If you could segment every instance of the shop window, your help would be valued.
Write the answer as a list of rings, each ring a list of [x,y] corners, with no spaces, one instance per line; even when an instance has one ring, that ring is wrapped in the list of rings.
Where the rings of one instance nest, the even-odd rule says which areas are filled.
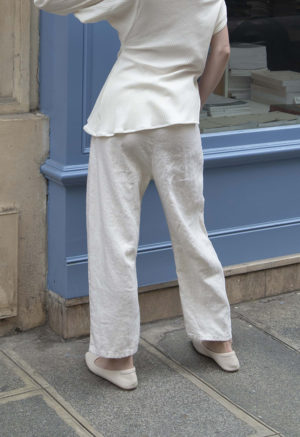
[[[257,128],[300,124],[300,0],[226,0],[228,19],[228,25],[231,48],[231,55],[222,79],[215,90],[209,97],[202,109],[200,115],[201,121],[200,126],[201,132],[212,132]]]

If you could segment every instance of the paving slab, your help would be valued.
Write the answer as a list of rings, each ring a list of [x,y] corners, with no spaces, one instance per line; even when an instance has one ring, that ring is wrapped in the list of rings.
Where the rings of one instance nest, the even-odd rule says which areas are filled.
[[[168,322],[164,321],[142,325],[141,337],[171,359],[175,361],[212,386],[235,403],[240,406],[278,431],[283,435],[290,437],[300,437],[299,421],[300,401],[300,366],[299,353],[243,319],[232,317],[233,347],[237,353],[241,367],[237,372],[225,372],[210,358],[202,356],[196,352],[187,336],[184,328],[180,328],[183,324],[182,318]]]
[[[28,332],[0,339],[0,345],[8,355],[21,357],[36,373],[40,375],[83,417],[99,432],[106,437],[131,436],[143,437],[178,436],[200,437],[229,436],[247,437],[257,435],[255,428],[242,420],[191,381],[165,363],[141,344],[135,358],[139,382],[138,389],[130,391],[124,391],[90,372],[84,362],[84,354],[88,347],[88,338],[64,341],[55,336],[50,330],[38,328]],[[273,431],[259,435],[274,435]]]
[[[279,295],[257,300],[250,302],[246,302],[234,305],[234,312],[239,314],[249,321],[297,350],[300,350],[300,291],[297,292],[285,293]]]
[[[24,388],[26,385],[24,381],[21,377],[17,375],[15,369],[14,371],[14,367],[6,357],[0,352],[0,395],[8,391],[16,390],[17,389]]]
[[[37,395],[14,400],[12,397],[1,399],[0,404],[1,430],[1,437],[41,437],[39,436],[48,437],[58,436],[61,437],[74,437],[79,435],[55,412],[44,400],[42,395]]]

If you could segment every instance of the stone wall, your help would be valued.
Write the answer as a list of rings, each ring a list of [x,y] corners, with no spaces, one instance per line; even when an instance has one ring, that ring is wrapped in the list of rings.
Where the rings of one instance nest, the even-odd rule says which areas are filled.
[[[48,118],[38,112],[39,98],[38,67],[39,39],[39,11],[30,0],[0,0],[0,57],[1,61],[0,80],[0,246],[0,335],[29,329],[46,322],[46,306],[45,299],[47,264],[47,230],[46,225],[47,181],[40,172],[40,165],[46,160],[49,150],[49,127]]]

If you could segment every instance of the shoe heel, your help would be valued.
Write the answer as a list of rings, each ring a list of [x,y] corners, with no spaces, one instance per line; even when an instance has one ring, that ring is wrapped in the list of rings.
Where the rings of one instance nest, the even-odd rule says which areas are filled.
[[[138,382],[136,372],[136,368],[134,367],[130,369],[119,370],[115,370],[103,369],[98,366],[93,362],[97,359],[97,355],[94,354],[88,351],[85,355],[86,364],[89,370],[93,373],[105,379],[119,387],[123,389],[128,390],[134,389],[138,386]]]
[[[214,360],[222,369],[226,371],[231,372],[239,370],[240,366],[239,361],[236,355],[235,351],[228,352],[224,353],[218,353],[211,351],[203,345],[201,341],[197,342],[198,343],[192,341],[192,343],[197,352],[210,358]]]

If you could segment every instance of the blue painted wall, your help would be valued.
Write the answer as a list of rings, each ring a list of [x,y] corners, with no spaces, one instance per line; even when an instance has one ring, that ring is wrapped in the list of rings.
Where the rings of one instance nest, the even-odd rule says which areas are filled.
[[[48,288],[66,298],[80,297],[88,294],[85,198],[90,138],[82,129],[120,49],[116,31],[105,21],[93,24],[82,24],[73,15],[64,17],[40,11],[40,110],[50,117],[50,156],[40,168],[48,181]],[[223,266],[299,252],[300,226],[300,126],[291,126],[208,134],[202,134],[204,157],[204,178],[205,220],[208,233]],[[169,231],[155,184],[151,180],[142,202],[140,237],[137,260],[137,273],[139,286],[167,282],[177,278]]]

